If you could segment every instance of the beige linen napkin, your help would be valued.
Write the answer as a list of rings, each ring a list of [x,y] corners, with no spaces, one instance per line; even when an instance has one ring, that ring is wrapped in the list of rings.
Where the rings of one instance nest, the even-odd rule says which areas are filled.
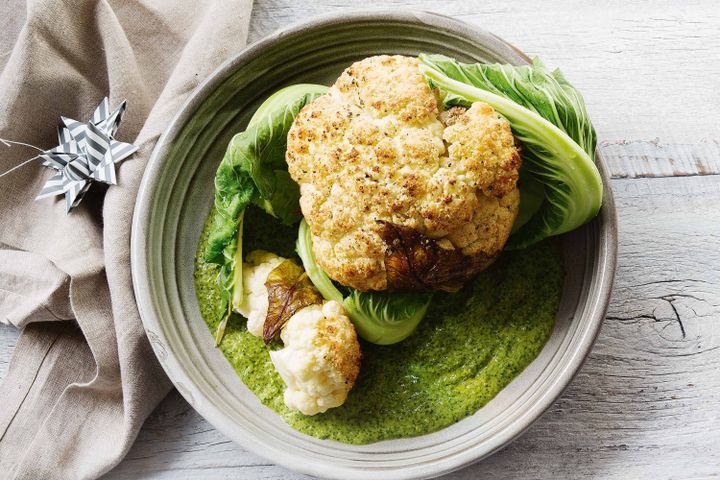
[[[31,0],[27,6],[27,18],[0,75],[0,138],[21,141],[45,148],[56,146],[55,128],[61,115],[85,121],[106,94],[113,109],[125,98],[129,105],[116,137],[139,146],[138,152],[118,166],[118,184],[106,190],[96,183],[79,206],[66,215],[63,198],[33,200],[52,171],[34,162],[0,179],[0,320],[23,328],[7,375],[0,387],[0,478],[96,478],[113,467],[126,454],[145,418],[171,387],[156,360],[143,331],[132,289],[129,254],[130,228],[136,194],[147,161],[160,134],[191,91],[224,60],[244,48],[252,0],[77,1]],[[0,146],[0,173],[36,154],[32,150]]]

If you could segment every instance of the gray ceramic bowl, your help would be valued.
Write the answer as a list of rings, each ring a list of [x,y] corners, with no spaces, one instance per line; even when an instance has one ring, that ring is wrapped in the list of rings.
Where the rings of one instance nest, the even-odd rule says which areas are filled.
[[[281,31],[253,45],[222,65],[191,95],[160,140],[149,163],[140,189],[132,229],[132,267],[136,298],[148,336],[166,372],[186,400],[211,423],[247,449],[294,470],[319,476],[349,479],[395,479],[429,477],[446,473],[492,454],[521,433],[550,406],[572,379],[588,354],[601,325],[609,299],[616,258],[616,220],[611,192],[606,188],[603,210],[593,222],[563,238],[567,278],[554,332],[537,359],[478,413],[434,434],[357,446],[315,439],[292,430],[275,413],[263,406],[239,379],[220,351],[213,347],[212,338],[200,314],[193,284],[193,257],[213,196],[213,175],[231,136],[241,130],[262,99],[281,87],[297,82],[330,83],[354,60],[381,53],[416,55],[421,52],[442,53],[464,61],[527,63],[527,56],[490,33],[452,19],[431,13],[378,11],[321,18]],[[606,185],[608,181],[602,159],[597,160]]]

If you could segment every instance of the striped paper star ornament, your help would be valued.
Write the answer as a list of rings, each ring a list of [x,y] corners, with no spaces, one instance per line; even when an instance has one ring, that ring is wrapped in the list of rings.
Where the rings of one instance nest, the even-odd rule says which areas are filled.
[[[59,146],[46,151],[39,155],[43,165],[56,170],[55,175],[48,180],[35,200],[65,194],[67,212],[79,204],[94,180],[111,185],[116,185],[115,164],[119,163],[137,150],[136,146],[115,140],[114,136],[117,130],[126,107],[126,100],[115,110],[111,112],[109,108],[109,101],[106,96],[95,110],[90,121],[84,123],[61,116],[62,125],[58,127]]]

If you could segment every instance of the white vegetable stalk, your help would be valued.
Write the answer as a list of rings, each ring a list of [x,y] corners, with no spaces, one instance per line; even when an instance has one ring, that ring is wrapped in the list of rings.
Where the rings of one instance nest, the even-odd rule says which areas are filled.
[[[233,290],[231,302],[233,310],[237,311],[243,299],[243,271],[242,267],[243,257],[243,229],[244,215],[245,211],[243,210],[240,214],[239,218],[235,258],[235,267],[233,270]]]

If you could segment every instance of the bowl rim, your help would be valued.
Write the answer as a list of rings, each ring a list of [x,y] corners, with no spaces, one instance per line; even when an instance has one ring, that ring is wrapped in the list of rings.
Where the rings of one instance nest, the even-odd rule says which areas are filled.
[[[150,272],[145,255],[147,251],[147,229],[145,225],[150,221],[152,200],[156,190],[153,180],[162,168],[162,159],[169,147],[168,139],[175,138],[201,103],[240,65],[283,37],[333,25],[366,21],[388,21],[404,23],[421,23],[427,26],[454,32],[473,41],[492,39],[530,63],[530,58],[520,50],[499,37],[477,26],[440,14],[419,10],[368,9],[316,16],[278,30],[249,45],[219,66],[195,88],[178,110],[159,139],[149,159],[139,188],[131,225],[131,271],[134,292],[143,326],[155,354],[166,373],[181,394],[195,410],[217,429],[252,453],[266,458],[267,454],[252,442],[239,438],[226,424],[223,412],[210,402],[196,402],[203,394],[173,360],[173,352],[163,347],[169,343],[164,336],[162,325],[152,306],[152,296],[148,287]],[[545,392],[519,417],[513,420],[501,435],[494,439],[494,447],[481,453],[469,448],[449,458],[438,459],[422,476],[426,478],[446,474],[486,458],[504,447],[528,429],[561,395],[584,364],[599,333],[609,305],[617,261],[617,245],[618,241],[617,216],[606,163],[600,151],[596,150],[596,163],[604,183],[602,218],[598,229],[596,250],[599,250],[597,272],[593,277],[599,283],[595,289],[599,296],[588,297],[590,322],[575,346],[571,357]],[[311,465],[291,463],[284,458],[272,458],[273,462],[294,471],[322,477],[330,472]],[[391,478],[419,478],[415,475],[402,475],[393,470]],[[350,478],[348,470],[338,468],[336,474],[342,473],[344,478]],[[377,471],[378,478],[386,478]],[[159,337],[159,341],[153,341],[153,337]]]

